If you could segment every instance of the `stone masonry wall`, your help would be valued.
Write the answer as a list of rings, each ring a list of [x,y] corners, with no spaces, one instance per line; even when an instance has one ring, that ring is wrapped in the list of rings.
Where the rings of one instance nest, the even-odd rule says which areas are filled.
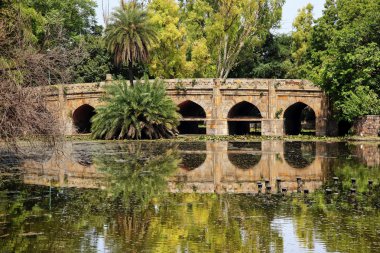
[[[380,134],[380,115],[369,115],[362,117],[355,122],[353,128],[354,132],[356,135],[365,136],[379,136]]]

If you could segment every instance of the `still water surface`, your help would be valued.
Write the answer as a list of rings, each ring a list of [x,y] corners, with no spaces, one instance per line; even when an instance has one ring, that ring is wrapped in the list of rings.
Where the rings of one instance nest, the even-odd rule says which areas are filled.
[[[0,178],[0,252],[267,252],[380,252],[380,144],[362,144],[306,142],[263,141],[259,142],[141,142],[119,143],[83,142],[68,143],[60,152],[37,152],[21,158],[5,152],[1,153]]]

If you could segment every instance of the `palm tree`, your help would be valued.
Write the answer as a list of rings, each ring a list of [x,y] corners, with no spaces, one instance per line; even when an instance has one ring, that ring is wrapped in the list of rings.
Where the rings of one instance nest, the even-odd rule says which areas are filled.
[[[146,61],[149,57],[149,48],[153,42],[157,40],[156,32],[153,25],[149,22],[148,13],[133,2],[129,3],[125,3],[112,14],[105,32],[105,40],[107,49],[113,54],[115,65],[119,67],[128,64],[129,78],[131,85],[133,85],[133,73],[132,71],[133,63],[141,61]]]
[[[96,108],[96,113],[92,118],[92,133],[94,138],[101,139],[136,139],[147,138],[152,139],[173,137],[177,132],[177,127],[179,123],[179,115],[177,112],[177,107],[173,101],[166,95],[166,90],[162,81],[156,80],[151,83],[146,76],[145,81],[138,80],[136,86],[129,86],[127,82],[119,82],[106,86],[106,93],[103,99],[106,105]]]

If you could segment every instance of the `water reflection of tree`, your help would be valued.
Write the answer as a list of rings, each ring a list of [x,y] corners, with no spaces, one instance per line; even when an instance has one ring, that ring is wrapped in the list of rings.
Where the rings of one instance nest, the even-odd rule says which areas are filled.
[[[265,205],[266,200],[260,200],[251,196],[235,195],[193,194],[170,194],[171,201],[160,214],[160,219],[152,221],[149,238],[154,234],[158,236],[157,243],[152,245],[151,252],[166,252],[170,249],[176,249],[181,252],[269,252],[274,250],[281,252],[283,248],[283,242],[280,233],[271,227],[275,208]]]
[[[122,148],[118,153],[99,155],[95,158],[95,165],[98,170],[106,174],[107,180],[107,190],[109,194],[118,205],[129,212],[138,210],[142,210],[151,202],[152,198],[164,193],[167,185],[167,177],[171,175],[178,167],[179,160],[177,153],[170,149],[162,150],[160,155],[153,155],[137,143],[136,145],[126,145],[124,151]]]
[[[155,202],[166,194],[167,179],[178,167],[179,161],[177,153],[171,149],[160,149],[160,154],[153,155],[145,145],[145,147],[140,144],[129,144],[131,145],[122,146],[119,152],[112,154],[108,154],[100,155],[95,158],[95,164],[98,170],[105,173],[107,177],[108,184],[107,188],[108,194],[113,204],[118,210],[115,215],[115,223],[110,225],[110,233],[124,238],[123,243],[125,247],[133,248],[131,252],[141,252],[152,216],[157,205]]]
[[[293,201],[293,219],[295,222],[297,238],[309,249],[314,249],[316,239],[325,245],[328,252],[373,252],[379,249],[379,238],[377,232],[377,226],[380,222],[380,217],[377,211],[365,212],[359,211],[347,201],[344,203],[333,203],[326,206],[325,197],[322,193],[317,193],[312,197],[311,201],[320,201],[324,202],[323,209],[320,203],[310,207],[310,202],[298,201]]]

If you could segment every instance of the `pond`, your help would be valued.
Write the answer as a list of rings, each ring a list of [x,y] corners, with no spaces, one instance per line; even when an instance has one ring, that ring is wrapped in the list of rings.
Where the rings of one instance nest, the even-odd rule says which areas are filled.
[[[253,142],[179,142],[175,141],[145,142],[69,142],[57,151],[43,152],[38,150],[22,157],[6,152],[0,152],[0,253],[13,252],[380,252],[380,144],[357,144],[342,142],[287,142],[275,140]]]

